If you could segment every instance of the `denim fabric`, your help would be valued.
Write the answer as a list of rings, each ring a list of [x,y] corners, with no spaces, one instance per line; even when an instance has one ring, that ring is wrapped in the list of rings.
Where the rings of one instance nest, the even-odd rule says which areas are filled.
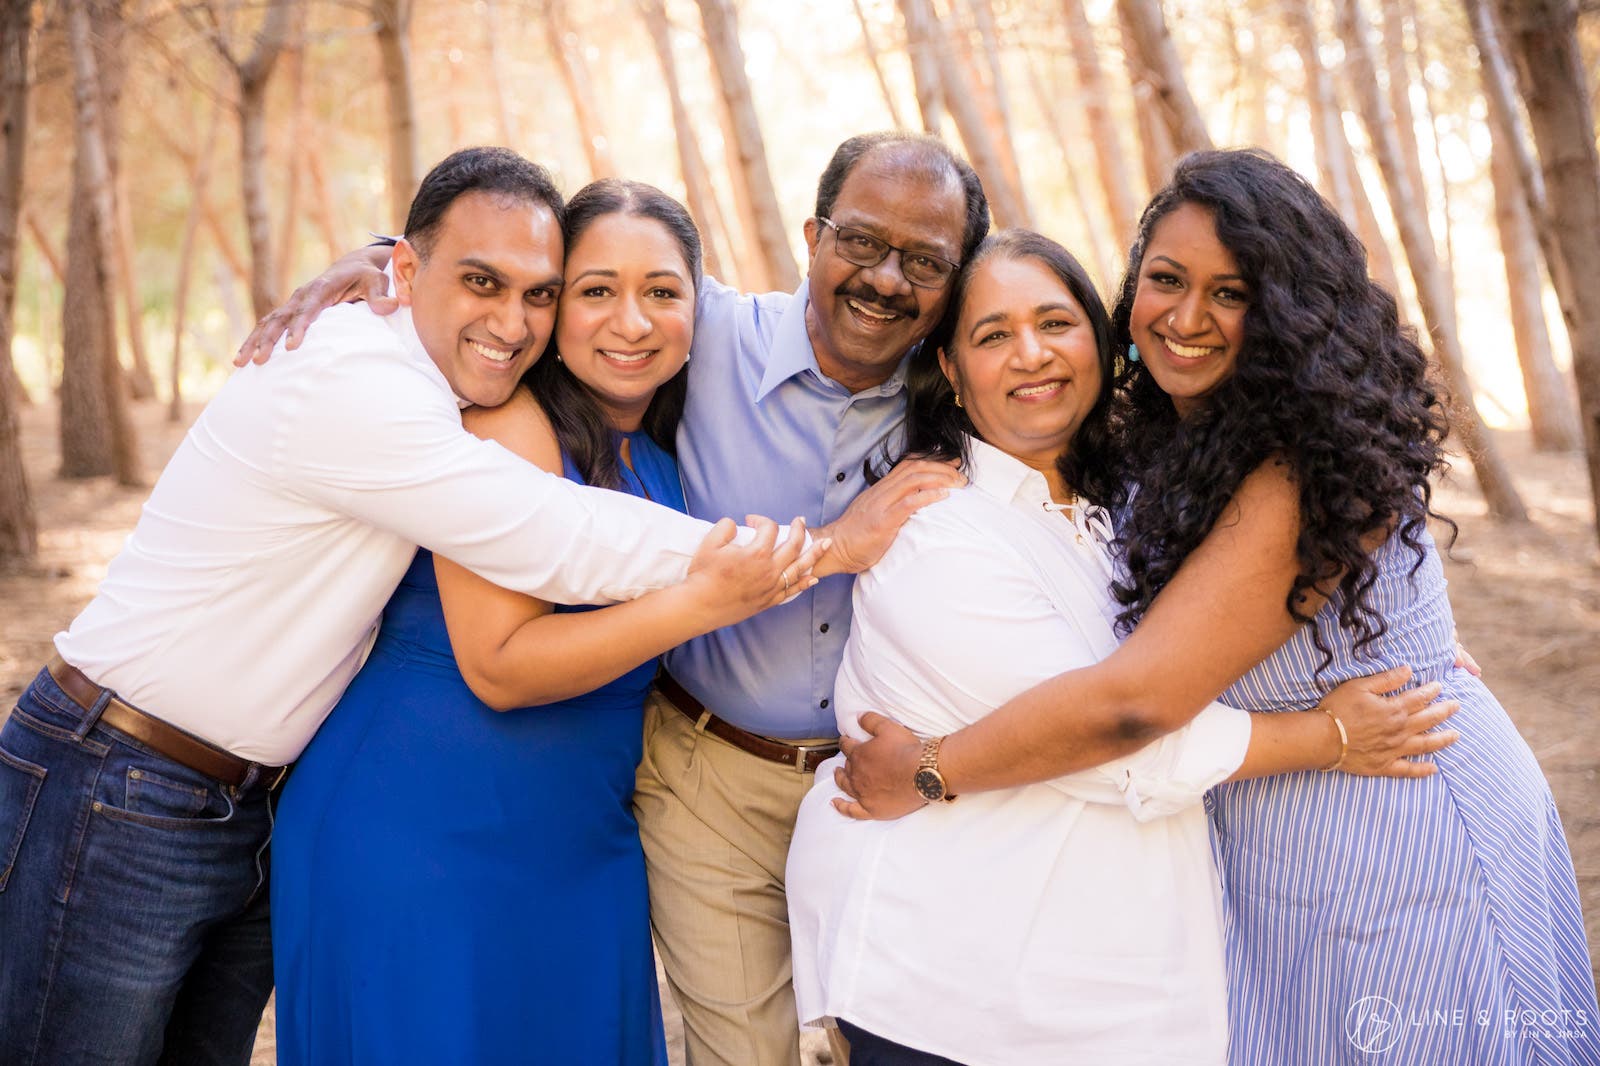
[[[272,987],[267,867],[272,818],[268,782],[251,780],[236,790],[195,772],[98,723],[102,703],[86,714],[42,670],[0,731],[0,1062],[10,1066],[53,1066],[57,1064],[247,1064],[261,1014]]]
[[[851,1066],[963,1066],[958,1061],[897,1043],[871,1033],[843,1019],[838,1019],[838,1027],[849,1043],[849,1059]]]

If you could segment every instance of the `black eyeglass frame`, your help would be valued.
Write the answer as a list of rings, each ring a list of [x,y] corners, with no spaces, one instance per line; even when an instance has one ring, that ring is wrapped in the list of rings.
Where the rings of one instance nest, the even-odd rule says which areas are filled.
[[[939,290],[945,288],[960,268],[960,264],[925,251],[910,250],[893,245],[866,231],[856,227],[841,225],[824,216],[816,216],[816,220],[831,229],[835,234],[834,251],[845,261],[861,267],[874,267],[882,263],[892,251],[900,254],[900,271],[908,283],[916,287],[932,290]],[[948,267],[948,271],[933,281],[918,281],[907,270],[908,258],[926,260]],[[864,240],[881,249],[875,258],[865,259],[854,257],[843,250],[839,239],[847,234]]]

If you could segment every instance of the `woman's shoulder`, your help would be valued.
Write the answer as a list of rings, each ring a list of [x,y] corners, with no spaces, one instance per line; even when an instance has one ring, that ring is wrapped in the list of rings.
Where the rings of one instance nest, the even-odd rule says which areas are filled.
[[[553,426],[541,405],[525,385],[519,385],[505,403],[495,407],[469,407],[462,412],[463,427],[480,438],[497,442],[518,456],[548,471],[559,474],[563,471],[562,457]]]

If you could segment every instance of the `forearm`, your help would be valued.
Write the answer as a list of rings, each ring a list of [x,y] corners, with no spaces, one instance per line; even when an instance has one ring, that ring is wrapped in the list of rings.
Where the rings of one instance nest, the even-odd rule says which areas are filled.
[[[1229,780],[1242,780],[1279,774],[1323,769],[1329,767],[1342,757],[1342,746],[1337,726],[1331,717],[1319,710],[1297,712],[1252,714],[1250,740],[1244,761]]]
[[[543,705],[590,692],[693,637],[710,631],[721,624],[710,612],[694,604],[680,586],[654,592],[632,601],[597,611],[545,614],[525,621],[490,651],[468,655],[462,671],[474,693],[496,710]]]

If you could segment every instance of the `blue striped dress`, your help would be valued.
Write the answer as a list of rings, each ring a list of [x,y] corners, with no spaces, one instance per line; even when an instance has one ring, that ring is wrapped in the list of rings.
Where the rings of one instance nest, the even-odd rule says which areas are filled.
[[[1379,575],[1370,598],[1389,630],[1359,658],[1331,603],[1311,623],[1334,655],[1330,667],[1318,674],[1320,658],[1308,626],[1228,690],[1222,701],[1256,712],[1307,708],[1340,682],[1403,663],[1414,667],[1418,684],[1437,679],[1462,708],[1449,723],[1462,739],[1435,757],[1439,773],[1422,781],[1357,777],[1338,773],[1303,773],[1219,785],[1207,799],[1224,893],[1232,1066],[1374,1066],[1512,1066],[1516,1064],[1600,1064],[1600,1016],[1569,849],[1549,788],[1529,748],[1487,687],[1454,665],[1453,623],[1441,563],[1430,537],[1420,569],[1411,574],[1416,555],[1393,537],[1379,552]]]

